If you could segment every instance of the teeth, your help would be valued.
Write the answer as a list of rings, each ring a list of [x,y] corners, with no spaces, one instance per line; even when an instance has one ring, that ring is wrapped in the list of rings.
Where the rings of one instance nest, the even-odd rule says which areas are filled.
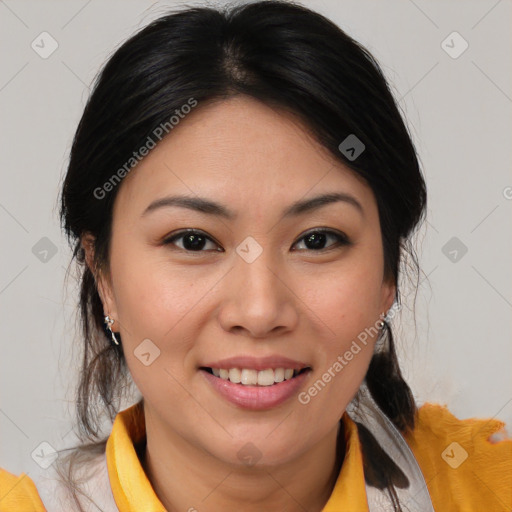
[[[241,371],[237,368],[233,368],[229,370],[229,380],[234,383],[240,383],[241,381]]]
[[[242,369],[241,374],[241,383],[245,385],[256,385],[258,380],[258,373],[256,370],[248,369]]]
[[[270,369],[266,369],[268,370],[259,371],[258,373],[257,380],[257,384],[261,386],[266,386],[273,385],[275,381],[274,376],[274,370]]]
[[[222,369],[212,368],[212,372],[216,377],[236,383],[240,383],[244,385],[251,385],[268,386],[288,380],[292,378],[299,373],[299,370],[279,368],[273,369],[267,369],[259,371],[252,369],[238,369],[240,368]]]
[[[276,383],[278,383],[284,381],[285,371],[283,368],[278,368],[274,370],[274,379]]]

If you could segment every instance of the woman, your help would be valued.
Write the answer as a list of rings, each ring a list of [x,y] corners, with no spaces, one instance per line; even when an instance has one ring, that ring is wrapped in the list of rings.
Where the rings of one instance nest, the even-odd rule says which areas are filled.
[[[229,9],[191,8],[159,18],[122,45],[102,70],[76,132],[62,194],[61,219],[82,270],[80,302],[85,353],[76,406],[83,445],[58,458],[51,469],[34,478],[1,471],[0,510],[218,511],[238,508],[245,511],[509,510],[511,503],[512,441],[493,438],[503,425],[500,421],[459,420],[443,407],[429,403],[418,409],[397,362],[390,322],[401,302],[397,282],[406,253],[416,262],[410,240],[425,214],[426,192],[415,149],[378,64],[367,51],[324,17],[296,4],[268,0]],[[118,404],[132,379],[143,398],[122,412]],[[100,419],[105,410],[114,422],[108,439],[101,438]]]

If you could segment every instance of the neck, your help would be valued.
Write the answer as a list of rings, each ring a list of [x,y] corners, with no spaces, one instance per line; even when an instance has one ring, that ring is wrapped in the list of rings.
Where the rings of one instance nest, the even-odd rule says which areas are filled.
[[[182,437],[163,435],[164,430],[158,429],[153,421],[146,421],[147,430],[146,447],[142,446],[141,462],[145,472],[155,492],[167,511],[172,512],[182,510],[208,512],[239,509],[249,512],[265,510],[278,510],[285,512],[322,511],[331,494],[343,462],[345,443],[342,421],[318,443],[308,451],[283,465],[275,467],[243,467],[227,464],[188,443]]]

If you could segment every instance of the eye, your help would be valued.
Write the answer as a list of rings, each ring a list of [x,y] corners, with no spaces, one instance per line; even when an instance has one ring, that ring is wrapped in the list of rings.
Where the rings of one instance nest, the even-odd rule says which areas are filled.
[[[169,238],[166,239],[162,242],[166,245],[173,244],[186,251],[195,252],[204,252],[203,250],[208,243],[209,242],[218,247],[218,245],[209,237],[200,231],[192,229],[188,229],[175,234]],[[183,239],[182,246],[180,246],[174,242],[180,239]],[[222,252],[222,249],[214,249],[215,250]]]
[[[180,249],[190,252],[204,252],[209,242],[213,246],[208,250],[214,250],[220,252],[224,252],[215,241],[200,230],[188,229],[179,232],[164,240],[163,245],[175,245]],[[293,245],[295,246],[303,241],[306,246],[305,250],[309,250],[317,252],[325,251],[333,249],[337,247],[351,245],[351,243],[347,236],[343,233],[330,230],[315,230],[308,233]],[[324,246],[329,238],[334,239],[335,242],[326,247]],[[182,240],[181,245],[176,242]]]
[[[337,247],[351,245],[351,243],[347,236],[343,233],[330,230],[316,230],[308,233],[301,238],[295,245],[303,240],[306,246],[306,250],[311,250],[317,252],[325,251],[333,249]],[[334,239],[335,243],[328,246],[329,247],[324,247],[326,242],[329,238]]]

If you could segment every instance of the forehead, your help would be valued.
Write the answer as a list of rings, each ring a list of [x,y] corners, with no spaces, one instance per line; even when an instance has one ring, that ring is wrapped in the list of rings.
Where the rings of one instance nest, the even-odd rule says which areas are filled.
[[[205,196],[230,205],[237,211],[241,209],[260,214],[272,204],[288,204],[300,197],[333,191],[350,193],[358,197],[360,202],[373,202],[373,194],[365,181],[331,155],[327,149],[317,142],[304,125],[293,115],[270,107],[254,99],[244,96],[238,96],[224,100],[200,104],[180,121],[164,139],[142,159],[124,179],[116,201],[116,210],[142,212],[151,201],[171,193]]]

